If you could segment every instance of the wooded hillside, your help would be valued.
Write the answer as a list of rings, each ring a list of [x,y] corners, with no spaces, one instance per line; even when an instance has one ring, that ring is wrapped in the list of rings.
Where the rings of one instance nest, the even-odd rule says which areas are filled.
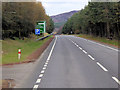
[[[29,37],[29,35],[35,31],[35,26],[37,21],[46,21],[47,23],[47,29],[46,31],[50,33],[51,33],[54,28],[54,25],[49,16],[46,15],[45,10],[43,7],[41,2],[3,2],[2,5],[2,30],[3,28],[2,33],[3,39],[6,38],[20,37],[19,38],[25,37]]]
[[[110,39],[114,38],[116,39],[120,39],[119,34],[120,36],[120,25],[119,21],[120,11],[120,2],[96,2],[98,3],[94,2],[89,2],[89,4],[83,9],[79,12],[73,15],[67,22],[64,26],[63,29],[63,33],[67,34],[65,33],[71,34],[71,30],[74,35],[74,33],[76,34],[80,34],[80,33],[84,34],[88,34],[94,36],[106,37]]]

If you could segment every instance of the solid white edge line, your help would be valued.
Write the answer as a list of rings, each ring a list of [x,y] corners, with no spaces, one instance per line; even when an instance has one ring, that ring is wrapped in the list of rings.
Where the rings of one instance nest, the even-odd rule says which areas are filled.
[[[34,85],[33,89],[34,88],[38,88],[38,85]]]
[[[111,77],[117,82],[120,86],[120,81],[115,77]]]
[[[79,37],[81,39],[85,40],[86,41],[90,41],[88,42],[94,43],[99,45],[110,49],[118,52],[120,51],[117,49],[115,49],[111,47],[104,45],[101,44],[90,40]]]
[[[43,74],[40,74],[39,76],[40,78],[43,77]]]
[[[95,60],[91,55],[87,55],[93,60]]]
[[[41,79],[37,79],[36,83],[40,83],[41,81]]]
[[[53,45],[48,57],[47,60],[50,60],[50,58],[52,54],[54,48],[57,40],[57,35]]]
[[[88,53],[84,50],[81,50],[86,54]]]
[[[103,70],[107,72],[108,70],[98,62],[97,63]]]

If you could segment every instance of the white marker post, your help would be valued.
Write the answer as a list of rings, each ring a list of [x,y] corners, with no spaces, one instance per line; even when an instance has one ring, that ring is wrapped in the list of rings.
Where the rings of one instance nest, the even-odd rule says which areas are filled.
[[[21,49],[18,49],[18,58],[20,61],[21,55]]]

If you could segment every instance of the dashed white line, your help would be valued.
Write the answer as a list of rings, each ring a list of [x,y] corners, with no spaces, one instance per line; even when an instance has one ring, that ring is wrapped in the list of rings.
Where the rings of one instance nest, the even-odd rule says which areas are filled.
[[[37,79],[36,83],[40,83],[41,81],[41,79]]]
[[[120,86],[120,81],[115,77],[111,77],[117,82]]]
[[[86,54],[88,53],[84,50],[81,50]]]
[[[44,67],[47,67],[47,65],[44,65]]]
[[[98,62],[96,63],[105,71],[109,71],[107,69]]]
[[[46,62],[48,63],[50,61],[47,60]]]
[[[39,74],[39,79],[36,80],[36,82],[37,84],[41,82],[41,78],[42,78],[44,74],[42,73],[46,72],[44,70],[45,70],[47,66],[51,56],[56,43],[57,39],[57,36],[56,38],[53,45],[48,57],[47,60],[44,65],[43,70],[42,70],[40,76]],[[40,86],[38,85],[34,85],[33,90],[38,88]]]
[[[50,60],[50,58],[52,54],[54,48],[57,40],[57,36],[55,40],[55,41],[50,52],[48,57],[47,60]]]
[[[47,63],[46,61],[45,65],[49,64]]]
[[[41,73],[44,73],[46,71],[42,70]]]
[[[78,45],[76,43],[73,44]]]
[[[34,85],[33,89],[34,88],[38,88],[39,85]]]
[[[40,74],[39,76],[40,78],[43,77],[43,74]]]
[[[83,48],[79,47],[80,50],[83,50],[81,49]]]
[[[78,45],[75,46],[80,47]]]
[[[87,55],[93,60],[95,60],[91,55]]]
[[[120,52],[119,50],[108,46],[104,45],[101,44],[87,39],[81,38],[80,39],[86,40],[84,41],[88,41],[92,43],[97,44],[104,47],[108,48],[115,51]]]
[[[43,67],[43,70],[47,69],[45,68],[47,67]]]

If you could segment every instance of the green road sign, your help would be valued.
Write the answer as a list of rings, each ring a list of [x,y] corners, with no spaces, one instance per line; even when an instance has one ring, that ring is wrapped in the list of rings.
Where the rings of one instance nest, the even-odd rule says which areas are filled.
[[[37,23],[37,27],[36,25],[35,29],[40,29],[40,33],[45,33],[46,31],[46,21],[40,21],[38,22]]]

